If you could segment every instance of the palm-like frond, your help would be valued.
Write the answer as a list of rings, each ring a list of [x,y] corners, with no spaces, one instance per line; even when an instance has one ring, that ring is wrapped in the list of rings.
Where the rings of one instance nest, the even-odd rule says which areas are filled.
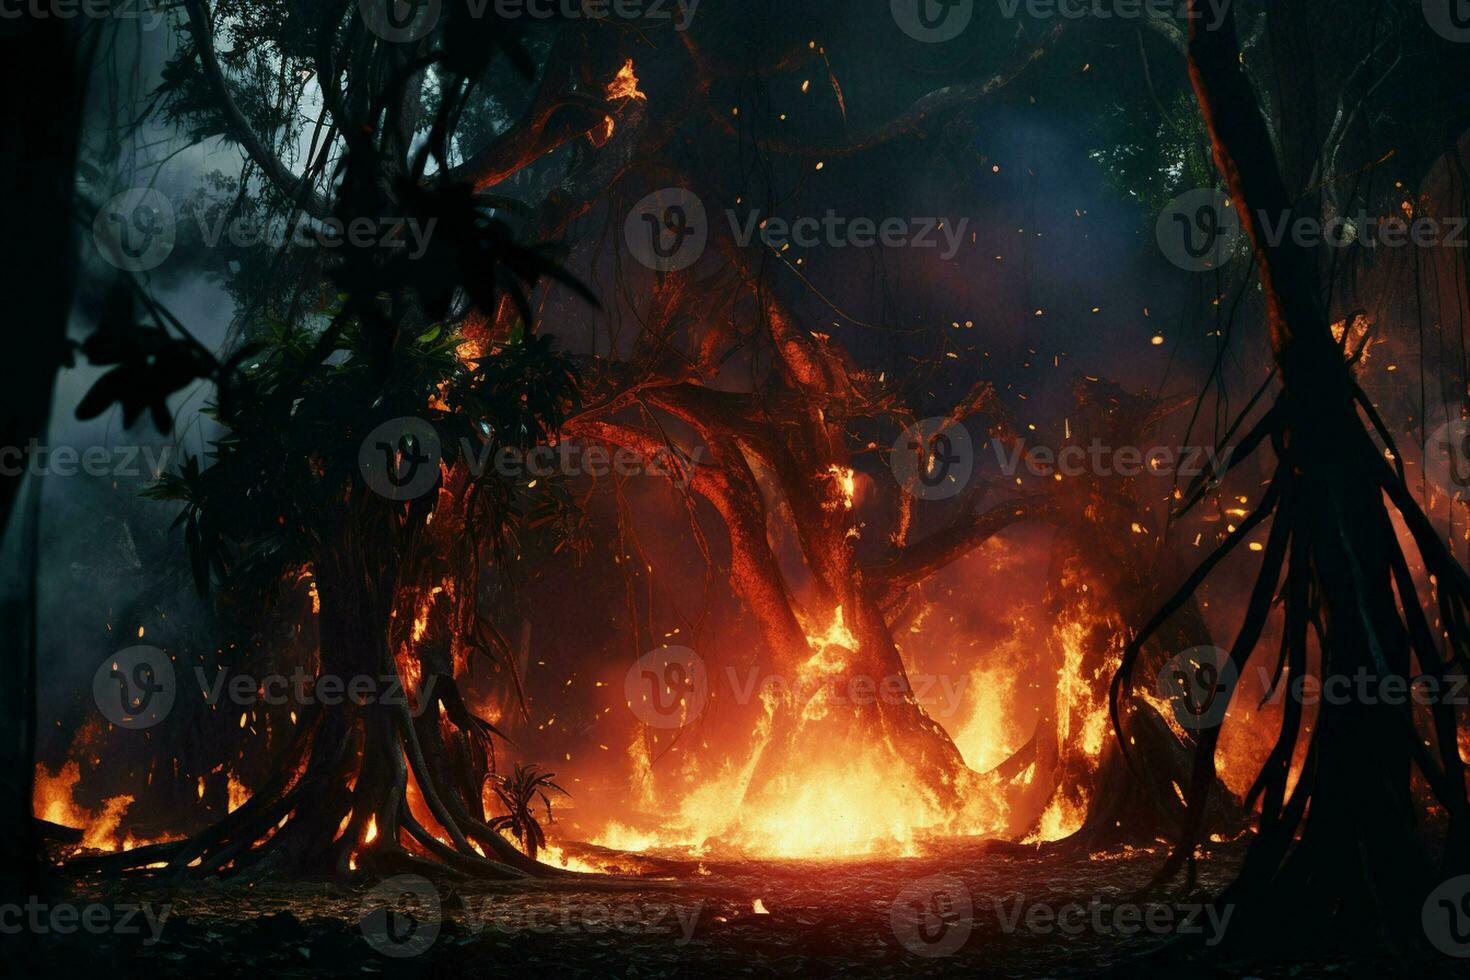
[[[511,776],[494,779],[493,786],[496,795],[506,812],[493,818],[489,825],[495,830],[507,829],[523,845],[527,854],[533,857],[538,849],[545,846],[546,840],[544,830],[535,815],[535,802],[538,797],[545,807],[547,822],[552,822],[552,806],[549,792],[553,791],[568,795],[564,789],[554,782],[555,773],[542,771],[536,764],[524,765],[516,764]]]

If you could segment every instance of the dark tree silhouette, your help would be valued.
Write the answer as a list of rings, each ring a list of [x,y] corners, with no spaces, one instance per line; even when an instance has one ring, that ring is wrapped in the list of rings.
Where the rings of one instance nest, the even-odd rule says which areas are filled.
[[[57,373],[68,358],[66,328],[74,291],[74,180],[88,62],[85,39],[78,22],[28,8],[0,22],[0,102],[6,122],[0,129],[0,207],[12,225],[0,244],[0,269],[5,270],[4,325],[10,337],[27,337],[23,353],[18,350],[0,365],[0,385],[5,393],[0,411],[0,446],[21,447],[45,435]],[[27,540],[16,550],[32,564],[24,594],[8,598],[0,614],[0,638],[7,680],[0,695],[0,900],[24,902],[28,896],[43,894],[37,837],[31,807],[35,760],[36,690],[35,561],[40,489],[33,485],[35,507],[25,514],[16,507],[25,474],[8,469],[0,478],[0,537],[23,533]],[[25,932],[5,939],[25,943],[34,938]]]
[[[1281,599],[1285,628],[1278,666],[1289,685],[1308,672],[1310,637],[1315,637],[1323,675],[1411,679],[1414,665],[1433,678],[1467,665],[1470,578],[1448,550],[1384,451],[1401,458],[1353,375],[1353,367],[1322,305],[1317,256],[1287,236],[1276,242],[1265,233],[1264,221],[1281,219],[1298,204],[1283,174],[1300,161],[1280,162],[1253,86],[1242,68],[1233,3],[1217,24],[1195,0],[1188,49],[1191,75],[1212,141],[1215,160],[1250,241],[1266,302],[1271,347],[1283,389],[1274,406],[1243,442],[1235,462],[1269,442],[1278,462],[1264,501],[1193,575],[1132,644],[1113,685],[1114,698],[1128,688],[1140,645],[1160,620],[1183,603],[1221,560],[1268,519],[1272,522],[1258,578],[1230,659],[1238,672],[1252,659],[1274,600]],[[1247,799],[1261,804],[1258,829],[1238,878],[1215,902],[1236,907],[1227,942],[1251,950],[1296,948],[1318,944],[1416,946],[1423,941],[1419,908],[1436,878],[1470,871],[1470,807],[1452,707],[1440,700],[1431,706],[1431,730],[1418,730],[1411,704],[1325,699],[1310,735],[1303,732],[1301,704],[1289,699],[1278,739]],[[1165,881],[1191,860],[1198,841],[1219,729],[1203,735],[1189,791],[1192,821],[1159,878]],[[1416,831],[1410,775],[1416,767],[1449,817],[1441,852],[1431,856]],[[1435,637],[1389,510],[1403,520],[1427,572],[1434,577],[1442,641]],[[1287,790],[1290,761],[1305,733],[1306,765],[1290,795]]]

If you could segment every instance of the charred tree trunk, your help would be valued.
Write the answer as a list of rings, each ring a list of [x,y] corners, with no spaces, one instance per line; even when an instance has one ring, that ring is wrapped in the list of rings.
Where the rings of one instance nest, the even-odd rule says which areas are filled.
[[[1292,208],[1252,86],[1240,69],[1233,15],[1214,30],[1195,20],[1190,39],[1190,71],[1214,145],[1215,158],[1253,245],[1268,304],[1272,350],[1281,369],[1287,418],[1283,446],[1299,476],[1276,521],[1292,518],[1321,597],[1324,674],[1409,675],[1409,641],[1395,608],[1388,542],[1395,537],[1380,491],[1379,458],[1358,416],[1350,373],[1318,300],[1317,269],[1311,254],[1289,243],[1272,247],[1262,232],[1260,215],[1286,215]],[[1420,934],[1419,907],[1430,883],[1428,858],[1414,832],[1410,780],[1412,719],[1407,705],[1341,703],[1323,703],[1300,793],[1310,791],[1312,804],[1297,841],[1292,827],[1273,826],[1266,820],[1237,883],[1222,898],[1240,905],[1233,940],[1276,935],[1287,922],[1293,935],[1390,938],[1398,942]],[[1339,899],[1332,905],[1310,900],[1325,889]]]

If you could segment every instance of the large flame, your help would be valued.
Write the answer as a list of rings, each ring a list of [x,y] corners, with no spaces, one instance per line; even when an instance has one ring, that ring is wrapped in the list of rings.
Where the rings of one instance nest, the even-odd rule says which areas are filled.
[[[82,847],[113,852],[123,847],[125,842],[118,832],[122,820],[135,797],[125,795],[104,799],[101,809],[95,811],[77,804],[72,791],[80,781],[80,763],[74,759],[66,762],[58,772],[48,771],[44,765],[37,765],[33,805],[36,817],[59,825],[83,830]]]
[[[869,855],[912,856],[922,853],[927,841],[942,836],[994,834],[1005,825],[1005,807],[979,774],[964,774],[973,785],[958,787],[958,798],[968,801],[957,810],[939,799],[928,780],[886,736],[854,723],[855,707],[838,696],[838,681],[851,673],[858,643],[839,606],[826,625],[808,632],[809,655],[798,669],[793,691],[796,698],[793,744],[800,749],[780,754],[781,768],[756,784],[766,750],[780,748],[774,744],[783,694],[769,687],[762,694],[762,709],[748,748],[742,747],[739,757],[713,766],[685,752],[673,800],[656,789],[650,755],[648,733],[637,731],[629,755],[634,768],[633,793],[641,810],[673,814],[662,826],[648,830],[612,821],[595,838],[601,846],[628,851],[667,851],[695,857],[721,853],[778,858],[834,859]]]

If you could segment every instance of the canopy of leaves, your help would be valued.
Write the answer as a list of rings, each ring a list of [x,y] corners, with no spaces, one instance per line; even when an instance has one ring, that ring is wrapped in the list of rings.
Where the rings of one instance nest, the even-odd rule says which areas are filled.
[[[521,447],[548,440],[577,398],[577,377],[568,359],[540,338],[499,347],[479,362],[462,362],[457,355],[461,338],[436,326],[420,336],[400,340],[383,376],[365,353],[365,334],[356,321],[340,315],[319,332],[277,324],[234,385],[230,412],[214,412],[230,431],[211,446],[208,466],[192,456],[149,492],[152,497],[184,502],[177,524],[184,528],[200,589],[207,589],[211,577],[231,576],[268,587],[313,558],[343,519],[372,522],[406,506],[415,518],[438,504],[436,492],[403,505],[377,496],[366,485],[358,462],[363,439],[382,422],[403,417],[419,417],[433,426],[446,453],[462,445],[498,447],[509,444]],[[494,468],[485,467],[474,484],[505,499],[510,491]]]

